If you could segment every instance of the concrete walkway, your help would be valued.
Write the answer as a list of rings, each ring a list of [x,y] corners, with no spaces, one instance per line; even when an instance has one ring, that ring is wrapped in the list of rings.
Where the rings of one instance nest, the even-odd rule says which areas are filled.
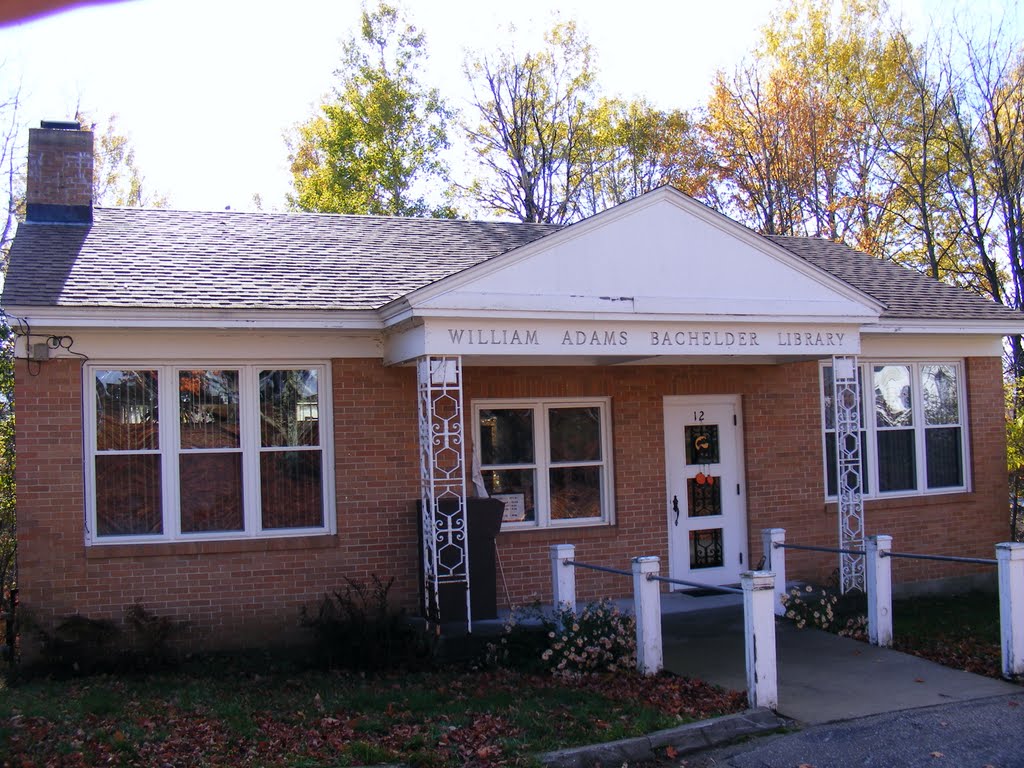
[[[1021,693],[1021,686],[952,669],[912,656],[817,630],[795,628],[789,621],[777,621],[779,713],[806,724],[824,723],[907,709]],[[746,686],[741,598],[737,596],[698,598],[665,594],[662,619],[665,667],[674,673],[694,677],[730,689],[744,690]],[[715,601],[717,607],[702,608],[704,601]]]

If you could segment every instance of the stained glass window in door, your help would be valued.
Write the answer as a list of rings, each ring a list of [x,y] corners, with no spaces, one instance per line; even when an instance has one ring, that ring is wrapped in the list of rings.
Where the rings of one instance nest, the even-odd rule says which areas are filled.
[[[722,515],[721,486],[720,477],[709,477],[710,483],[706,481],[700,484],[695,477],[688,479],[688,517],[696,517]]]
[[[711,464],[719,463],[719,432],[718,425],[712,424],[700,424],[685,426],[686,463],[690,465]]]
[[[724,566],[723,547],[723,532],[720,528],[691,531],[689,535],[690,569],[697,569],[719,567]]]

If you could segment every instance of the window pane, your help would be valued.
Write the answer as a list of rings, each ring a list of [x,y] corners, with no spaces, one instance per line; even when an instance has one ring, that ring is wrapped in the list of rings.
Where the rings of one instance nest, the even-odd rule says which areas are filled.
[[[260,470],[262,513],[262,525],[264,529],[274,529],[323,526],[322,486],[321,481],[321,454],[318,450],[262,452],[260,456]]]
[[[914,430],[889,430],[877,433],[879,488],[881,492],[916,489],[916,470]]]
[[[209,448],[239,448],[239,376],[238,371],[190,370],[179,372],[179,398],[180,440],[182,449]]]
[[[834,381],[833,374],[833,370],[831,366],[826,366],[822,368],[823,391],[822,398],[824,413],[824,422],[826,430],[835,430],[835,424]]]
[[[535,459],[534,449],[533,416],[533,409],[489,409],[480,411],[479,426],[481,461],[483,465],[532,464]]]
[[[925,431],[926,448],[927,482],[929,488],[955,487],[963,485],[963,476],[961,446],[961,431],[959,427],[930,429]]]
[[[506,513],[505,520],[511,522],[532,522],[536,520],[535,494],[535,470],[531,469],[516,470],[486,470],[482,472],[488,495],[496,497],[512,497],[501,499],[506,501]]]
[[[97,535],[106,536],[161,534],[162,530],[161,478],[161,456],[154,454],[132,455],[100,455],[95,457]]]
[[[942,425],[959,424],[957,370],[955,366],[948,364],[926,365],[921,367],[922,387],[926,425]]]
[[[242,483],[242,453],[192,453],[179,456],[180,482],[181,531],[185,533],[212,531],[238,531],[244,529]]]
[[[318,370],[277,370],[273,371],[261,371],[259,378],[261,428],[261,445],[265,447],[306,446],[319,446],[318,408]]]
[[[909,426],[913,424],[912,411],[910,366],[892,365],[874,366],[874,382],[876,425],[880,427]]]
[[[155,450],[159,448],[158,413],[158,379],[156,371],[138,370],[104,370],[95,372],[96,400],[96,446],[98,451],[117,450]]]
[[[558,467],[549,470],[551,513],[551,520],[594,518],[601,518],[601,466],[587,467]]]
[[[550,448],[551,462],[592,461],[601,461],[601,442],[600,409],[596,407],[549,408]]]

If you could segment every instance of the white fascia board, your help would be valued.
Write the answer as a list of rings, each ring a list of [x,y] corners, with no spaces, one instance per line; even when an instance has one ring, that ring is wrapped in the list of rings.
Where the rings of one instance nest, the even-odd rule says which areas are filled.
[[[889,334],[961,334],[1002,336],[1024,334],[1024,315],[1020,321],[1004,321],[953,319],[949,320],[883,319],[876,324],[862,328],[862,333]]]
[[[487,260],[416,290],[397,301],[407,303],[413,310],[421,304],[516,263],[631,215],[645,207],[668,201],[694,217],[778,261],[829,289],[865,307],[868,314],[876,316],[886,308],[884,304],[824,270],[814,266],[760,235],[670,187],[662,187],[590,217],[514,250]],[[387,319],[392,311],[392,303],[382,308],[382,316]]]
[[[511,311],[488,309],[465,310],[453,311],[448,309],[422,308],[409,311],[386,322],[389,329],[413,319],[431,319],[456,321],[469,319],[490,320],[544,320],[561,322],[578,321],[590,321],[616,323],[637,323],[650,322],[673,323],[689,323],[696,322],[708,324],[730,323],[783,324],[822,324],[851,325],[866,329],[874,328],[874,324],[865,324],[863,316],[826,314],[818,315],[792,314],[756,315],[724,314],[658,313],[572,311]]]
[[[381,330],[383,325],[376,310],[354,311],[313,311],[307,312],[252,310],[79,308],[20,306],[14,305],[4,308],[8,317],[26,319],[33,329],[60,328],[196,328],[229,329],[239,328],[286,329]]]

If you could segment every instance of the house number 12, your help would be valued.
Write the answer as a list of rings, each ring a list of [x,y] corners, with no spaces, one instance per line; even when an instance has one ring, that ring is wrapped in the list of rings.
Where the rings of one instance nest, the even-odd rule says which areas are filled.
[[[702,410],[693,412],[693,417],[696,422],[700,423],[704,422],[705,418],[705,412]]]

